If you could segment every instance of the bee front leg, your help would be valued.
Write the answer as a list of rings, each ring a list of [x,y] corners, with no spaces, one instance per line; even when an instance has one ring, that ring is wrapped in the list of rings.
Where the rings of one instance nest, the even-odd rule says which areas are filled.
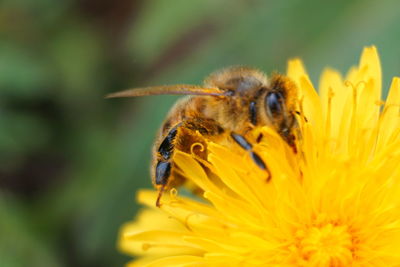
[[[230,135],[234,141],[241,147],[245,150],[249,152],[251,158],[254,162],[260,169],[265,170],[268,174],[268,176],[266,180],[268,182],[271,180],[272,176],[270,170],[261,158],[257,153],[253,151],[253,147],[251,143],[243,136],[239,134],[233,132],[232,131]]]

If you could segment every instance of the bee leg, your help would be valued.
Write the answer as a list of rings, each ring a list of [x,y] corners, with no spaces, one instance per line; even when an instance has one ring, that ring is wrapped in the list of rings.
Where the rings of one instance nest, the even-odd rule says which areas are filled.
[[[153,174],[154,178],[154,183],[158,190],[158,195],[156,203],[156,207],[160,207],[160,200],[163,193],[165,189],[168,184],[171,173],[172,166],[171,157],[173,152],[174,146],[174,141],[176,137],[179,124],[169,130],[169,131],[159,146],[157,150],[157,159],[156,157],[157,163],[155,169],[155,173]]]
[[[249,152],[251,158],[254,162],[260,169],[264,170],[268,173],[267,182],[271,181],[272,176],[270,170],[258,154],[253,151],[252,145],[246,138],[239,134],[232,132],[231,131],[231,136],[234,141],[240,146],[244,149]]]
[[[160,199],[166,188],[178,186],[182,185],[185,181],[184,177],[180,177],[178,173],[174,172],[175,168],[173,161],[173,154],[175,149],[188,153],[194,153],[201,158],[206,158],[207,154],[206,145],[204,141],[204,137],[216,136],[221,134],[225,131],[212,119],[197,117],[182,121],[170,129],[162,140],[160,145],[156,147],[155,168],[152,170],[153,174],[153,182],[158,190],[158,197],[155,205],[160,208]],[[200,143],[202,148],[192,145],[196,143]]]
[[[160,208],[160,203],[161,197],[168,183],[168,179],[170,175],[171,169],[171,163],[169,162],[158,161],[156,168],[155,184],[159,187],[158,196],[157,195],[156,206]]]

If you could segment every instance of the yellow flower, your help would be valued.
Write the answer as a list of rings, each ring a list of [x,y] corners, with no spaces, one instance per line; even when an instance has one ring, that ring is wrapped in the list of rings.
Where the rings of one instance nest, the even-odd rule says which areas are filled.
[[[170,196],[165,196],[160,209],[155,207],[156,192],[149,190],[139,191],[138,201],[148,207],[139,214],[136,220],[125,225],[122,229],[119,245],[123,251],[139,257],[128,266],[347,266],[400,266],[400,79],[394,77],[386,103],[381,102],[381,67],[375,46],[364,49],[359,66],[352,68],[344,79],[336,70],[327,69],[323,72],[317,94],[300,60],[296,59],[289,62],[287,75],[298,85],[300,106],[302,115],[299,120],[302,137],[298,139],[299,153],[295,154],[277,134],[266,127],[255,130],[263,133],[264,140],[254,149],[268,164],[273,175],[271,182],[267,183],[263,172],[256,168],[246,153],[214,143],[208,142],[209,155],[208,162],[215,176],[211,179],[192,156],[178,151],[174,159],[187,178],[204,190],[203,198],[193,199],[178,196],[173,189]]]

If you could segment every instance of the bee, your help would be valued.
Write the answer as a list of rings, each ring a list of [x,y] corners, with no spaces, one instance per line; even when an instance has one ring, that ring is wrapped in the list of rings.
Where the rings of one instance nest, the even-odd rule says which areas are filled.
[[[188,95],[179,100],[170,111],[162,125],[153,147],[153,158],[151,170],[152,182],[158,192],[158,197],[155,206],[160,207],[160,200],[163,193],[166,189],[182,185],[186,181],[176,170],[173,159],[175,149],[190,153],[193,144],[199,143],[206,147],[204,139],[219,142],[224,139],[229,138],[248,153],[254,164],[267,173],[267,182],[271,180],[272,175],[267,165],[253,149],[253,145],[246,136],[250,130],[257,126],[268,126],[275,130],[288,145],[296,152],[295,138],[298,125],[296,118],[297,89],[293,82],[286,76],[275,74],[269,80],[263,72],[256,69],[245,67],[230,67],[213,73],[205,80],[203,86],[190,85],[184,84],[138,88],[109,94],[106,98],[125,97],[132,97],[152,95]],[[207,152],[206,150],[197,152],[205,159]]]

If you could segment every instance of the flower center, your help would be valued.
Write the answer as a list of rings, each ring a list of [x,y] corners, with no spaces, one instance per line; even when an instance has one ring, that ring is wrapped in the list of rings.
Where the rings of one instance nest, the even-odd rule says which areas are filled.
[[[299,246],[301,255],[303,259],[313,265],[324,266],[346,266],[352,262],[353,259],[352,246],[353,248],[352,237],[348,230],[347,226],[336,226],[330,223],[323,226],[317,227],[314,226],[309,228],[304,231],[300,231],[296,234],[300,240]]]

